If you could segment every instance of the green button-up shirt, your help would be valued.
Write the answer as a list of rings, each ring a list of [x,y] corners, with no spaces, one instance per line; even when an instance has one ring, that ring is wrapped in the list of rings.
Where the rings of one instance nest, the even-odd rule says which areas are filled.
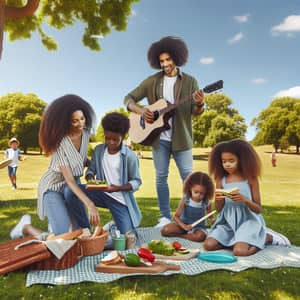
[[[192,132],[192,123],[193,105],[192,94],[198,89],[198,84],[195,78],[179,70],[178,75],[174,87],[174,91],[175,101],[181,102],[190,96],[190,100],[177,106],[175,115],[172,120],[172,151],[181,151],[191,149],[193,145]],[[127,108],[130,101],[138,102],[146,97],[150,106],[152,104],[163,97],[163,84],[164,72],[160,71],[142,81],[138,87],[133,90],[124,98],[124,103]],[[157,147],[159,142],[159,136],[151,146]]]

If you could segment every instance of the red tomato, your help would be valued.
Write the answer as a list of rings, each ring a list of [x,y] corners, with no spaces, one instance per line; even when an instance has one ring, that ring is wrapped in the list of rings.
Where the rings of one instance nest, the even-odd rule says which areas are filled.
[[[172,244],[173,247],[177,250],[181,249],[182,247],[181,243],[177,242],[179,241],[174,241]]]

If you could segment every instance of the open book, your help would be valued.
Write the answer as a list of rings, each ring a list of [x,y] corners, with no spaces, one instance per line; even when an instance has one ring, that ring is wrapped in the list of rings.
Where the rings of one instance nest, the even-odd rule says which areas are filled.
[[[221,194],[223,196],[229,197],[233,194],[239,192],[239,189],[236,187],[235,187],[231,189],[216,189],[216,193]]]

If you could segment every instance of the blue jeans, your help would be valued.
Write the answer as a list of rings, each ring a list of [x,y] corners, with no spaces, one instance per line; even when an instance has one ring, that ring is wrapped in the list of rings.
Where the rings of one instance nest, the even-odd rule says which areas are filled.
[[[94,190],[87,190],[84,185],[78,185],[82,190],[90,199],[97,207],[101,207],[109,209],[118,228],[123,235],[128,231],[133,231],[134,229],[127,206],[122,204],[102,191]],[[84,205],[78,198],[70,189],[69,187],[66,187],[64,191],[64,195],[68,209],[70,213],[75,219],[79,227],[84,228],[90,228],[89,220]]]
[[[69,231],[70,221],[69,214],[66,205],[63,193],[48,190],[44,193],[43,200],[44,205],[45,213],[48,219],[48,230],[56,235],[68,232]]]
[[[14,167],[8,166],[8,175],[9,177],[16,176],[17,170],[18,167]]]
[[[170,159],[172,154],[180,174],[182,181],[192,172],[193,168],[193,162],[192,149],[187,150],[183,151],[172,151],[170,142],[164,140],[160,140],[159,148],[153,148],[152,151],[153,158],[156,175],[156,188],[158,199],[161,216],[171,219],[170,206],[170,199],[168,181]]]

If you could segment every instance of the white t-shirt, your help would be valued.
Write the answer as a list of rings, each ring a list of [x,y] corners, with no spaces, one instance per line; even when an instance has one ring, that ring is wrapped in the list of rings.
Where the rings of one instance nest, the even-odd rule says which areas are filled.
[[[106,147],[104,154],[102,163],[105,176],[108,185],[114,184],[115,185],[122,185],[120,175],[120,168],[121,156],[120,158],[121,153],[120,151],[114,154],[110,154]],[[108,195],[123,204],[126,205],[122,192],[114,192],[110,193],[105,193]]]
[[[174,85],[176,81],[177,77],[177,76],[172,77],[166,76],[164,76],[163,85],[163,95],[164,99],[173,104],[174,104],[175,100],[174,95]],[[169,121],[170,129],[162,132],[160,136],[160,139],[164,140],[171,141],[172,131],[172,118],[170,118]]]
[[[18,149],[15,150],[11,148],[10,148],[6,150],[5,155],[7,159],[12,159],[12,163],[8,165],[11,167],[17,167],[18,165],[18,161],[20,153],[20,150]]]

